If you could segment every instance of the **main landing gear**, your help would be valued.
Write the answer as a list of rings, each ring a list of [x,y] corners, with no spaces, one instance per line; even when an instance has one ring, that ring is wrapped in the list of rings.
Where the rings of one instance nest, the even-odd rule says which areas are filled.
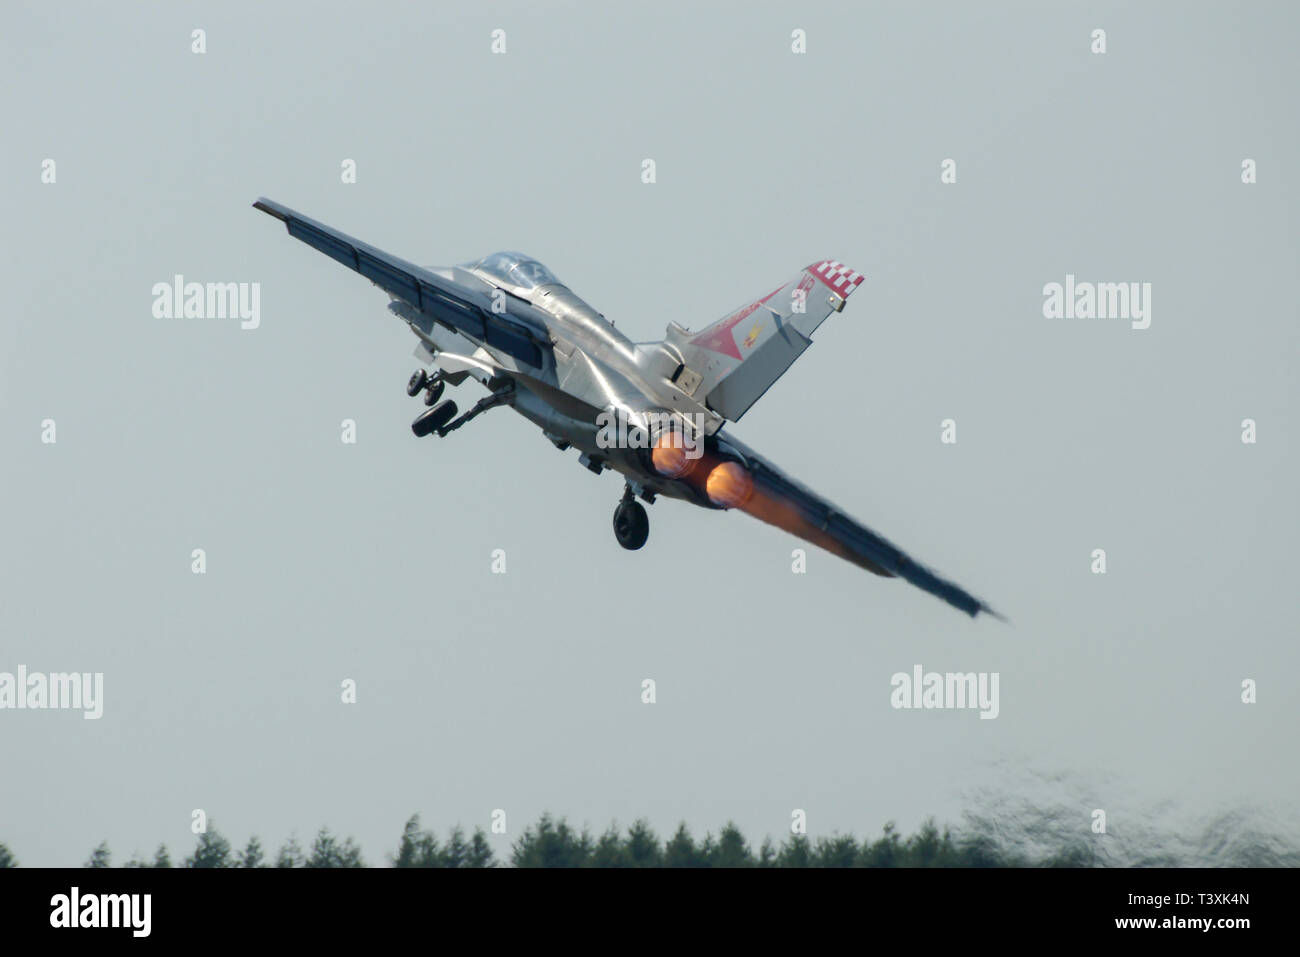
[[[409,378],[406,389],[408,396],[414,397],[424,391],[424,404],[432,408],[415,419],[411,427],[413,432],[418,438],[434,433],[447,426],[457,416],[458,408],[453,400],[437,405],[445,389],[440,370],[430,375],[423,369],[419,369]]]
[[[454,400],[449,400],[423,413],[413,421],[411,428],[413,433],[418,437],[423,437],[436,432],[442,435],[442,430],[457,416],[458,409]]]
[[[435,371],[431,376],[422,369],[416,371],[410,378],[407,385],[407,394],[413,397],[425,391],[424,404],[432,407],[414,420],[411,426],[412,432],[418,437],[436,434],[441,437],[463,425],[483,412],[500,405],[512,403],[514,398],[514,383],[508,380],[500,384],[494,379],[492,385],[499,385],[490,395],[478,401],[470,411],[457,418],[458,408],[455,402],[450,400],[437,404],[445,389],[441,371]]]
[[[625,549],[634,550],[641,548],[647,541],[649,530],[649,520],[645,509],[636,499],[631,485],[626,485],[622,499],[614,511],[613,524],[615,536],[619,544]]]

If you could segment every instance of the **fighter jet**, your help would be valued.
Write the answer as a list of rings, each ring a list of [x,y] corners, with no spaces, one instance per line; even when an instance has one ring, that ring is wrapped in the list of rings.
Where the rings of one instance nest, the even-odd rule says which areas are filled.
[[[635,343],[535,259],[517,252],[499,252],[475,261],[443,268],[417,266],[262,197],[253,206],[285,223],[289,234],[372,281],[389,296],[388,310],[407,324],[418,339],[415,354],[421,365],[407,383],[408,396],[423,396],[427,408],[410,426],[416,437],[445,436],[493,407],[509,406],[539,427],[556,449],[577,449],[580,464],[597,474],[609,468],[625,477],[624,492],[613,513],[614,535],[623,549],[639,549],[648,541],[649,521],[644,505],[663,495],[709,509],[737,509],[799,537],[882,577],[900,577],[969,614],[994,613],[987,604],[913,560],[900,549],[788,475],[725,430],[725,422],[737,422],[810,345],[813,332],[833,313],[840,312],[864,276],[837,260],[820,260],[714,323],[694,332],[671,320],[662,341]],[[443,392],[473,379],[489,391],[464,413]]]

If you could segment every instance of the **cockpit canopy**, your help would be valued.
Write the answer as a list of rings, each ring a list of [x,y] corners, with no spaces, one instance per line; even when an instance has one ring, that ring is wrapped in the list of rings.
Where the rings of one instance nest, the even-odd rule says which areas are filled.
[[[501,251],[490,255],[474,263],[470,264],[470,268],[477,270],[509,286],[530,289],[549,284],[559,284],[558,278],[544,265],[538,261],[519,252]]]

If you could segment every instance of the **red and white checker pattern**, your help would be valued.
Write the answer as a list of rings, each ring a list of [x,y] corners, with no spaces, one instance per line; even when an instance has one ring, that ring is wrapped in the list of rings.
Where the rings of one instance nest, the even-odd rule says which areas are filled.
[[[854,291],[864,278],[861,274],[838,261],[830,260],[826,260],[806,267],[831,289],[841,297],[846,299]]]

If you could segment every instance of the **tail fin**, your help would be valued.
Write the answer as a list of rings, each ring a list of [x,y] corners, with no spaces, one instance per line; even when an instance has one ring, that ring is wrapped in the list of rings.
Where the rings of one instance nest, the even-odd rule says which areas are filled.
[[[726,418],[736,422],[811,344],[811,335],[832,312],[839,312],[863,278],[859,273],[832,259],[811,264],[783,285],[698,332],[692,332],[674,323],[669,325],[666,342],[679,349],[684,361],[672,379],[678,388]]]

